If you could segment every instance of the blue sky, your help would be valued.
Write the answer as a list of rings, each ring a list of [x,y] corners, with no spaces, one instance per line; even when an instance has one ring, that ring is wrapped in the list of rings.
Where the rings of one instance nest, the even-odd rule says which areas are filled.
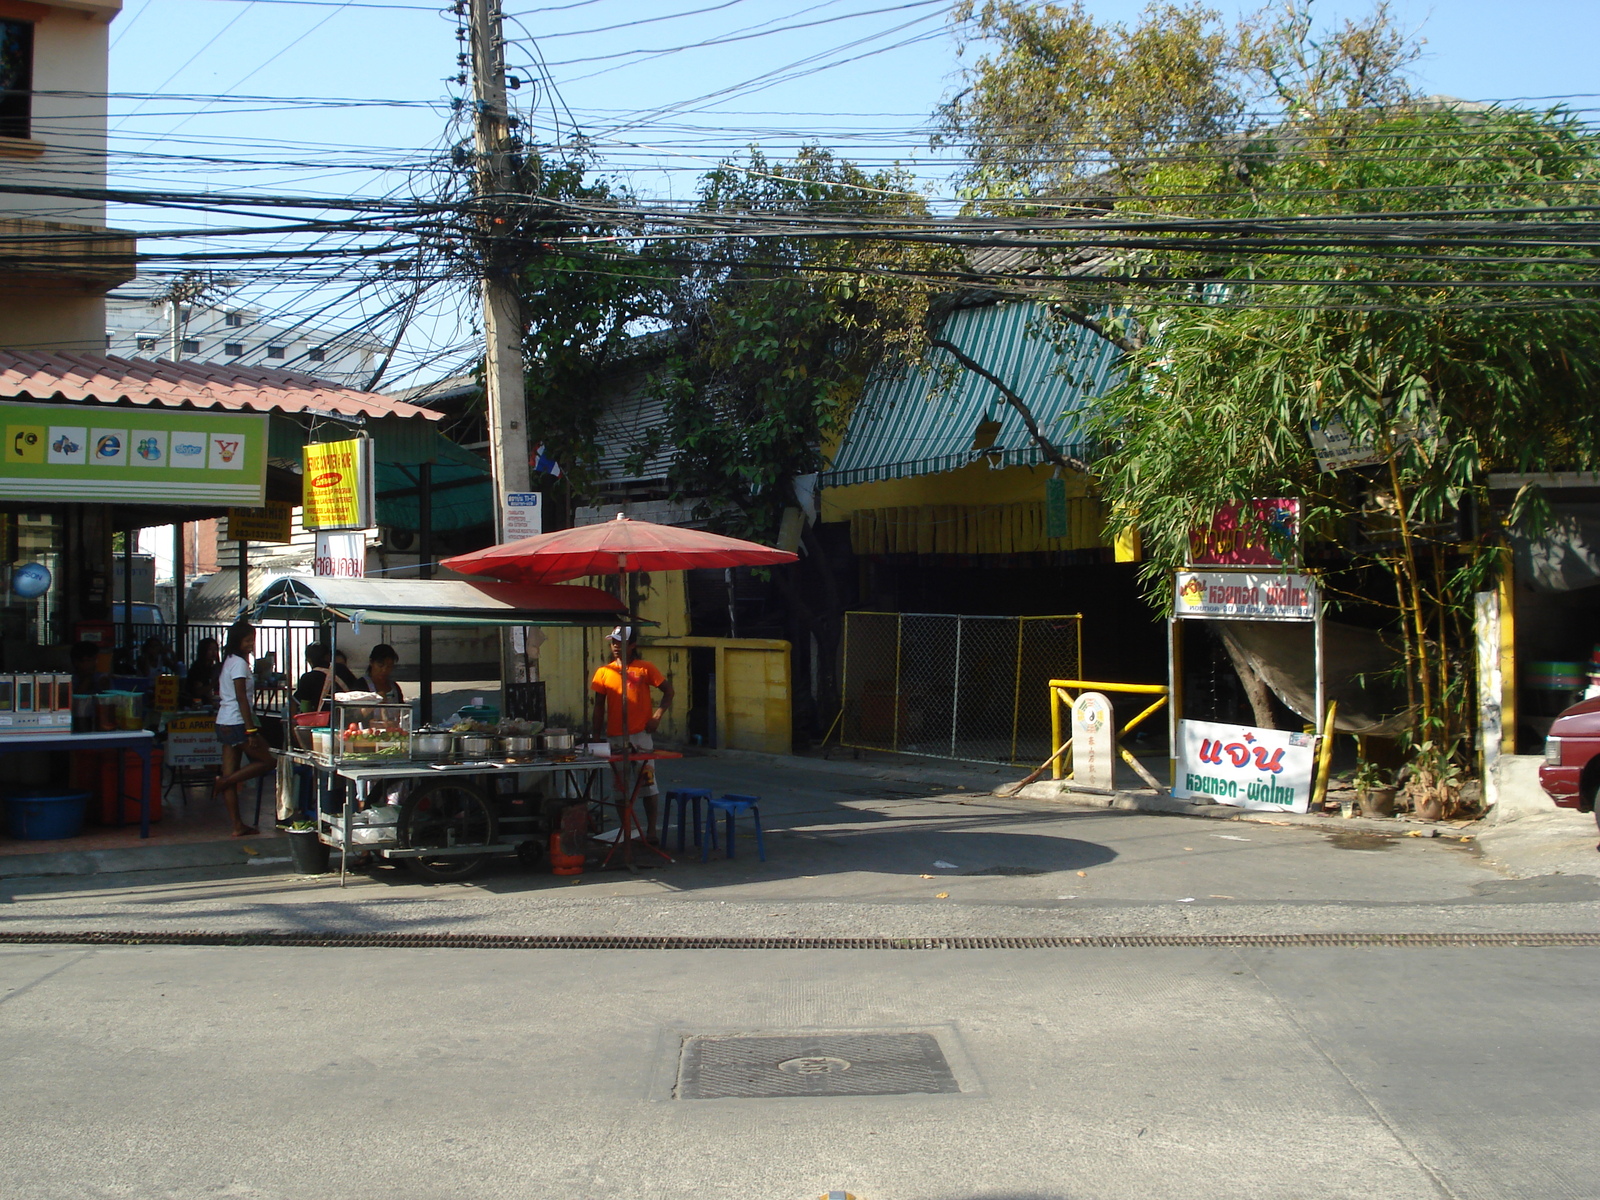
[[[537,136],[568,135],[575,128],[594,138],[605,170],[647,199],[691,197],[697,175],[727,153],[755,140],[780,152],[807,138],[818,140],[857,160],[904,159],[937,182],[948,166],[926,150],[926,117],[955,84],[962,61],[947,28],[948,4],[903,0],[587,0],[506,0],[510,65],[519,78],[537,80],[541,55],[557,88],[521,88]],[[255,188],[310,194],[426,192],[431,184],[418,163],[462,132],[447,119],[458,43],[449,10],[413,0],[392,0],[406,9],[229,0],[132,0],[112,29],[113,181],[132,186]],[[1429,42],[1416,76],[1424,90],[1476,100],[1600,93],[1594,48],[1600,44],[1600,1],[1530,0],[1511,6],[1479,0],[1395,1],[1393,12]],[[409,362],[443,365],[457,343],[468,358],[458,296],[440,299],[416,328]],[[1090,11],[1107,19],[1132,19],[1142,5],[1124,0],[1089,0]],[[285,309],[326,300],[316,288],[298,298],[276,285],[260,294]],[[1318,2],[1316,10],[1325,22],[1367,11],[1368,4]],[[379,99],[393,104],[307,108],[302,100],[317,97]],[[124,210],[113,217],[127,227],[146,228],[171,218]],[[382,306],[375,296],[361,296],[338,311],[343,320]],[[722,44],[680,50],[713,38]]]

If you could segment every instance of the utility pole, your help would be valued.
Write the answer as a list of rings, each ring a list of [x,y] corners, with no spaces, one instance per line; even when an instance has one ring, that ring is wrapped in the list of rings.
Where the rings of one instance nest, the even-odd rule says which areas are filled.
[[[480,218],[481,289],[486,358],[484,377],[497,542],[505,541],[506,492],[528,492],[530,480],[520,300],[506,264],[517,260],[501,251],[497,230],[508,229],[496,211],[504,206],[501,199],[513,188],[511,123],[507,105],[501,0],[470,0],[478,197],[487,204]],[[506,688],[526,681],[526,658],[517,651],[510,630],[501,631],[502,678]]]
[[[491,200],[483,217],[481,297],[486,348],[485,377],[487,419],[495,497],[495,525],[497,537],[504,538],[504,494],[528,491],[530,479],[522,352],[520,301],[505,264],[516,260],[498,249],[495,204]],[[507,194],[514,184],[511,168],[511,126],[507,106],[501,0],[470,0],[478,196],[483,199]]]

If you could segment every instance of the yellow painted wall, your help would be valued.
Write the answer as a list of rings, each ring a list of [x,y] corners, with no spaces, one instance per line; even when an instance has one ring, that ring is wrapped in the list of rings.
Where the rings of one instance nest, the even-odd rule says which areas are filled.
[[[1056,467],[1045,465],[1021,466],[992,469],[981,461],[949,472],[822,489],[821,514],[824,521],[848,520],[852,511],[937,505],[986,506],[1045,501],[1045,483],[1056,474]],[[1090,477],[1077,473],[1063,473],[1068,500],[1089,495]]]

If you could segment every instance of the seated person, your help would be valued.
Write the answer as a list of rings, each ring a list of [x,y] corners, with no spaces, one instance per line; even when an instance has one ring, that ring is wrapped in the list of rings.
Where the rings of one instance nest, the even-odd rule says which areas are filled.
[[[197,646],[195,658],[189,669],[186,681],[191,704],[202,707],[215,707],[219,702],[220,695],[218,681],[222,663],[218,638],[208,636],[200,640]]]
[[[178,675],[178,665],[171,651],[160,637],[153,635],[145,639],[135,666],[135,673],[150,679],[154,679],[164,674]]]
[[[404,703],[404,696],[401,688],[393,679],[393,672],[398,659],[397,653],[391,645],[381,643],[374,646],[369,657],[368,670],[358,687],[376,693],[389,703]]]
[[[322,643],[311,643],[306,647],[305,658],[308,669],[299,677],[294,692],[297,711],[301,713],[315,712],[326,706],[328,698],[337,688],[330,683],[331,667],[331,657],[328,647]]]
[[[349,667],[347,653],[342,650],[336,650],[334,657],[334,684],[332,690],[336,693],[342,691],[356,691],[363,690],[362,685]]]

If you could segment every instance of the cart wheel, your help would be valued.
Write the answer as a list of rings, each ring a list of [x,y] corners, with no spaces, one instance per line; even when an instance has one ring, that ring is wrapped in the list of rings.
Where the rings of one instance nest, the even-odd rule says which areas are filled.
[[[402,805],[397,831],[400,845],[412,849],[492,845],[497,837],[496,821],[489,800],[477,787],[440,778],[410,793]],[[414,873],[430,881],[461,881],[472,877],[482,870],[491,856],[487,853],[408,857],[403,860]]]

